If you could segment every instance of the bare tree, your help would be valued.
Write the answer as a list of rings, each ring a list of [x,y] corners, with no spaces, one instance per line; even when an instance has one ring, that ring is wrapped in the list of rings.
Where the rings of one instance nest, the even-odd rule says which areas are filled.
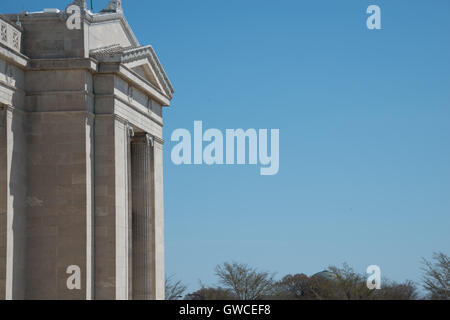
[[[300,300],[307,299],[310,295],[310,278],[304,274],[297,274],[293,275],[287,275],[275,284],[275,290],[273,298],[275,299],[292,300]]]
[[[391,282],[386,279],[383,283],[382,289],[375,292],[374,299],[381,300],[416,300],[420,298],[418,294],[416,285],[411,281],[406,281],[403,283]]]
[[[260,272],[244,264],[236,263],[228,264],[230,263],[225,263],[216,267],[216,274],[219,278],[222,285],[227,289],[231,290],[238,300],[260,300],[270,295],[274,286],[273,275],[266,272]]]
[[[233,294],[230,290],[221,288],[220,287],[214,288],[202,286],[201,290],[196,291],[185,296],[185,300],[235,300],[235,298]]]
[[[304,275],[286,276],[277,286],[285,289],[281,291],[285,299],[312,300],[413,300],[418,298],[417,289],[413,282],[409,281],[402,283],[392,282],[386,279],[383,282],[382,290],[371,290],[367,287],[366,280],[366,275],[355,272],[349,265],[345,264],[340,268],[332,266],[327,270],[316,274],[310,277]]]
[[[187,288],[186,286],[181,283],[181,281],[177,281],[173,280],[173,276],[171,276],[165,280],[165,294],[166,300],[177,300],[181,299],[183,295]]]
[[[386,279],[383,280],[382,288],[378,290],[371,290],[367,287],[366,280],[366,275],[355,272],[351,267],[346,264],[344,264],[342,268],[330,267],[329,270],[335,275],[334,286],[331,286],[335,292],[335,296],[339,299],[352,300],[414,300],[418,298],[417,288],[413,282],[409,281],[402,283],[393,282]]]
[[[338,268],[333,266],[329,268],[330,272],[335,276],[334,286],[334,290],[337,295],[336,298],[346,300],[366,300],[371,299],[371,296],[376,292],[367,288],[365,276],[356,272],[348,264],[344,264],[342,268]]]
[[[433,300],[450,300],[450,257],[443,253],[435,253],[432,260],[435,261],[430,261],[423,259],[424,266],[422,269],[424,272],[424,288],[428,293],[428,297]]]

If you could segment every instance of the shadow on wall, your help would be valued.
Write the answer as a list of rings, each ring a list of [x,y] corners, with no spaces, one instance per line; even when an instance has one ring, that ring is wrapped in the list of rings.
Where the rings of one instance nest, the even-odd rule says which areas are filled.
[[[6,106],[0,102],[0,300],[5,300],[6,296],[6,240],[7,206],[7,177],[6,175],[7,171],[6,167],[7,163],[6,152]]]
[[[26,138],[26,115],[19,111],[13,109],[6,112],[7,132],[7,157],[10,157],[10,171],[8,201],[8,219],[12,219],[6,223],[11,232],[8,238],[8,249],[13,253],[13,258],[10,264],[12,275],[12,299],[25,299],[25,291],[26,239],[26,212],[27,160],[26,147],[27,143]]]

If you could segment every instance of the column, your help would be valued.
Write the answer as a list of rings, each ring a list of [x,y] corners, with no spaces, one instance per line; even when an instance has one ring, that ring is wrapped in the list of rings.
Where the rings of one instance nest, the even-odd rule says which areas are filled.
[[[128,244],[128,300],[133,300],[133,291],[132,287],[133,281],[132,275],[133,265],[132,245],[133,241],[132,222],[133,221],[132,216],[132,182],[131,159],[131,143],[133,138],[135,134],[134,129],[131,125],[127,125],[127,143],[126,147],[127,159],[127,188],[128,192],[127,196],[128,206],[128,226],[127,230],[128,234],[127,240]]]
[[[138,300],[149,300],[154,299],[153,281],[154,273],[154,233],[153,229],[154,223],[154,201],[152,184],[153,140],[149,134],[135,134],[131,146],[132,196],[132,229],[133,267],[132,271],[133,283],[133,299]]]
[[[102,300],[126,300],[131,299],[131,258],[132,242],[130,237],[131,233],[131,195],[130,190],[132,186],[130,178],[131,172],[130,146],[132,131],[128,124],[111,115],[96,115],[96,121],[95,134],[96,138],[95,159],[96,163],[95,172],[95,205],[96,209],[95,226],[95,299]]]
[[[164,192],[163,169],[163,141],[155,138],[153,152],[153,174],[154,196],[154,217],[155,224],[154,228],[155,250],[154,256],[155,258],[155,274],[154,278],[155,280],[154,287],[156,300],[165,300],[165,287],[164,258]]]

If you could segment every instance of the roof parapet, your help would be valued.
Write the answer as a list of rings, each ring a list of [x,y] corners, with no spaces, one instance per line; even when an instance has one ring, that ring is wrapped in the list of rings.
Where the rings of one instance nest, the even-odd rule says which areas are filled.
[[[0,42],[9,48],[19,53],[21,52],[22,36],[22,31],[20,26],[16,26],[6,17],[0,16]]]

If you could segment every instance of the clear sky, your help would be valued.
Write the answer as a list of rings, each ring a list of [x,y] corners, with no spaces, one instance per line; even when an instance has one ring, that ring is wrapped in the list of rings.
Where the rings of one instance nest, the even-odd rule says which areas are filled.
[[[313,274],[330,266],[347,262],[361,273],[372,263],[380,266],[384,276],[394,280],[420,280],[420,257],[430,257],[434,251],[450,252],[450,2],[446,0],[369,0],[264,1],[248,0],[213,1],[209,0],[123,0],[125,14],[141,43],[153,45],[176,90],[173,105],[164,111],[166,148],[165,167],[166,245],[166,272],[188,285],[191,290],[197,288],[200,279],[207,284],[216,284],[213,269],[219,263],[234,260],[277,273],[279,278],[288,273]],[[280,128],[280,171],[277,176],[263,177],[256,166],[174,166],[170,160],[171,134],[177,128],[193,129],[193,120],[202,120],[205,128]],[[16,1],[2,1],[1,12],[36,11],[45,8],[64,8],[69,0]],[[382,31],[369,31],[366,27],[366,8],[372,4],[380,5],[382,12]],[[93,0],[96,11],[102,8],[108,1]]]

